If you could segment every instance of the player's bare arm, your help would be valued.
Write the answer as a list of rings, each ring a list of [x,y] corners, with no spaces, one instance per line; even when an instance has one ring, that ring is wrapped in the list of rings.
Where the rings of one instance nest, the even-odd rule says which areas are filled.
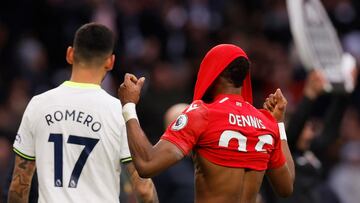
[[[267,171],[267,175],[274,189],[278,195],[285,197],[291,195],[293,190],[293,185],[295,177],[295,169],[293,160],[286,140],[281,140],[282,150],[285,156],[286,160],[286,164],[279,168],[274,169]],[[263,107],[269,111],[276,119],[279,122],[283,122],[285,117],[287,101],[279,88],[275,93],[276,94],[271,94],[266,100]]]
[[[126,122],[127,133],[128,137],[128,142],[133,161],[139,175],[144,178],[154,176],[183,158],[183,153],[173,144],[165,140],[161,140],[154,146],[151,144],[145,135],[137,119],[131,119]],[[138,80],[135,76],[130,74],[125,75],[124,83],[120,87],[118,91],[118,95],[123,105],[128,103],[132,103],[137,104],[139,100],[140,94],[141,89],[144,83],[145,78],[141,78]]]
[[[16,154],[14,170],[8,196],[8,202],[11,203],[27,203],[28,201],[30,188],[32,179],[35,169],[35,161],[27,160],[17,155]]]
[[[130,177],[131,184],[136,194],[141,201],[141,202],[148,203],[155,203],[159,202],[158,199],[156,189],[151,179],[143,178],[140,177],[135,168],[133,163],[131,162],[126,164],[126,168],[128,173]]]

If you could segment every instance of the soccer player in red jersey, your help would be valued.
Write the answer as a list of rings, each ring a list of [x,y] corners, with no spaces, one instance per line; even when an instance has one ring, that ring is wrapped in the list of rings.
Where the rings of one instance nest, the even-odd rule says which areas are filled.
[[[276,191],[281,196],[289,196],[292,192],[294,178],[295,174],[293,161],[287,143],[283,123],[287,101],[279,90],[269,96],[264,104],[265,109],[259,110],[252,106],[252,98],[248,56],[240,47],[228,44],[223,44],[215,47],[208,52],[201,64],[194,92],[194,101],[168,128],[156,145],[152,146],[143,132],[137,119],[135,105],[139,100],[140,91],[144,82],[145,78],[138,79],[133,75],[127,74],[123,83],[117,91],[123,106],[123,115],[125,119],[127,128],[129,145],[135,166],[142,177],[151,177],[174,164],[191,152],[195,165],[196,202],[247,202],[255,202],[260,187],[265,173]]]

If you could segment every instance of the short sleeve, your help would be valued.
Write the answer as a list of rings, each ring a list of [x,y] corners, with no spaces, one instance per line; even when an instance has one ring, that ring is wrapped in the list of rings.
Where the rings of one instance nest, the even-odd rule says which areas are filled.
[[[127,136],[126,126],[125,124],[122,128],[120,137],[121,141],[120,150],[120,159],[121,163],[127,163],[132,161],[132,160],[129,148]]]
[[[184,155],[187,155],[196,144],[200,136],[205,130],[207,127],[208,120],[207,117],[207,111],[205,105],[200,101],[196,101],[186,108],[180,116],[168,126],[165,132],[160,139],[166,140],[172,143],[178,147],[182,151]]]
[[[286,161],[285,157],[282,151],[280,136],[278,133],[276,136],[275,145],[273,150],[270,155],[270,159],[268,165],[268,169],[273,169],[278,168],[284,165]]]
[[[34,117],[35,117],[33,110],[34,108],[35,110],[34,103],[34,97],[29,103],[23,115],[21,123],[14,141],[13,148],[15,153],[24,158],[30,160],[35,160],[35,140],[33,128],[33,123],[36,122]]]

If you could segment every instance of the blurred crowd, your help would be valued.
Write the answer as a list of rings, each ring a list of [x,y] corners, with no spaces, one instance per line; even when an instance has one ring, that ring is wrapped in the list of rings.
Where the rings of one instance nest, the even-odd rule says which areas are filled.
[[[251,68],[255,106],[261,108],[265,98],[277,88],[281,88],[288,100],[288,135],[297,169],[297,178],[294,197],[290,202],[320,202],[327,196],[333,202],[355,203],[360,201],[360,86],[356,86],[354,91],[341,94],[324,93],[321,73],[306,71],[300,61],[292,40],[285,0],[222,0],[40,0],[32,1],[22,0],[6,0],[0,2],[0,177],[1,191],[6,190],[7,181],[13,158],[12,145],[24,110],[31,97],[57,86],[70,77],[70,68],[65,59],[66,47],[71,45],[76,29],[86,22],[94,21],[106,25],[116,33],[117,41],[115,50],[116,58],[115,69],[106,77],[102,87],[115,96],[117,87],[122,80],[125,72],[130,72],[147,78],[141,101],[138,107],[139,119],[150,140],[156,142],[164,130],[164,115],[167,109],[177,103],[191,103],[194,83],[199,65],[204,54],[213,46],[220,43],[232,43],[240,46],[247,52],[251,61]],[[360,0],[322,0],[324,5],[337,31],[345,51],[351,53],[360,63]],[[188,159],[179,165],[179,170],[168,171],[154,180],[159,191],[160,202],[193,202],[193,185],[191,163]],[[259,200],[265,203],[287,201],[274,196],[265,182]],[[178,188],[187,190],[176,194]]]

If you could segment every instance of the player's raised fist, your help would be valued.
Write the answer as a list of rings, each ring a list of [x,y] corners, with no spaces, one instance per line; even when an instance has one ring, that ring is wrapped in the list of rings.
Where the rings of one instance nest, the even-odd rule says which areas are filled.
[[[287,102],[286,98],[284,97],[280,89],[277,89],[275,93],[274,94],[270,94],[268,98],[267,97],[263,105],[263,108],[269,111],[275,118],[278,122],[283,122],[285,118],[285,114],[286,110]]]
[[[122,83],[118,89],[118,96],[121,101],[122,105],[124,105],[127,103],[133,103],[137,104],[139,100],[140,96],[141,90],[145,81],[145,78],[143,77],[142,76],[139,80],[135,75],[127,73],[126,73],[124,78],[124,82]]]

